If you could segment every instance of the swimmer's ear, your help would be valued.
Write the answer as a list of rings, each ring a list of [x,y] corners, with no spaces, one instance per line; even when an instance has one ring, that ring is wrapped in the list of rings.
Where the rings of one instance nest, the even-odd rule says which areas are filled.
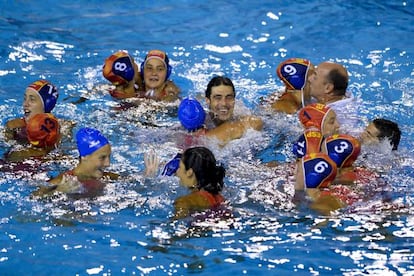
[[[325,86],[326,90],[327,91],[334,91],[334,87],[335,88],[333,83],[329,82],[328,83],[327,82]]]
[[[210,99],[206,97],[205,98],[206,103],[209,107],[210,105]]]
[[[186,176],[188,177],[192,177],[194,174],[194,172],[192,168],[188,169],[186,172]]]

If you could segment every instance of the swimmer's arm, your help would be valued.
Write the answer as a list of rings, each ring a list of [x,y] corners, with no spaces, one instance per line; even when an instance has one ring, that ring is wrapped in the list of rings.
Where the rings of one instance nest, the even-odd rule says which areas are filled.
[[[337,197],[327,194],[323,195],[322,196],[320,191],[318,188],[310,189],[308,188],[306,191],[307,195],[311,198],[312,202],[310,205],[310,208],[324,215],[329,215],[331,212],[344,207],[344,204]]]
[[[53,148],[40,148],[30,147],[25,149],[14,151],[9,152],[6,156],[6,161],[11,162],[18,162],[33,157],[42,157],[48,154],[52,149]]]
[[[15,134],[16,134],[16,130],[17,130],[26,126],[25,125],[24,120],[20,119],[13,119],[9,121],[8,121],[5,126],[5,133],[4,131],[5,138],[6,140],[10,140],[13,139]]]
[[[48,181],[48,182],[53,185],[50,187],[50,191],[49,193],[57,192],[68,193],[78,193],[82,191],[83,187],[82,183],[78,180],[77,176],[65,174],[66,173],[63,173],[52,179]]]
[[[209,130],[206,132],[206,136],[210,138],[215,138],[222,142],[225,144],[232,140],[241,138],[244,134],[247,129],[251,128],[260,131],[263,127],[263,122],[260,118],[253,116],[247,116],[237,121],[225,122],[217,127]]]
[[[39,197],[47,196],[48,195],[52,194],[57,191],[58,191],[58,184],[62,182],[63,174],[61,174],[54,178],[49,180],[48,183],[51,185],[45,186],[41,186],[36,190],[33,193],[32,191],[32,196]]]
[[[338,171],[337,175],[334,181],[334,184],[350,185],[354,184],[357,179],[357,176],[353,169],[353,167],[348,167],[350,168],[343,168],[339,170]]]
[[[165,87],[164,89],[166,93],[166,95],[163,99],[164,101],[171,102],[176,100],[179,98],[180,90],[175,84],[174,82],[170,81],[166,81]]]
[[[295,99],[292,94],[287,94],[290,93],[295,93],[293,92],[285,92],[281,97],[271,104],[271,108],[276,111],[281,112],[283,112],[289,114],[293,114],[297,112],[300,108],[300,103],[297,103]]]
[[[111,180],[118,180],[120,177],[120,175],[116,173],[110,172],[104,172],[103,175],[103,177],[108,179]]]

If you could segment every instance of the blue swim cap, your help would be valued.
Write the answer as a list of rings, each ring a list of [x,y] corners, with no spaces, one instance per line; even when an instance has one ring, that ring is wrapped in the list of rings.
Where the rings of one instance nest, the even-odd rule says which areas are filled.
[[[206,115],[205,111],[201,105],[197,100],[189,98],[184,98],[180,104],[178,110],[178,117],[182,125],[189,131],[194,131],[202,127],[204,123]]]
[[[38,93],[38,94],[42,100],[44,108],[44,112],[46,113],[50,113],[55,106],[57,101],[58,96],[58,92],[56,87],[52,84],[49,82],[45,80],[38,80],[29,85],[27,89],[31,89]]]
[[[86,156],[91,154],[102,147],[110,143],[108,141],[98,130],[91,128],[82,128],[77,132],[76,137],[78,150],[81,157]]]

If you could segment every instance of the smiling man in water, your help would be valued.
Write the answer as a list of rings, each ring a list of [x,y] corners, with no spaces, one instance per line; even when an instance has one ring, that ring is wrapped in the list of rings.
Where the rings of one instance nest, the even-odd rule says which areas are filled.
[[[223,133],[234,139],[240,138],[245,132],[249,128],[260,131],[263,126],[263,122],[259,117],[250,115],[234,116],[235,98],[236,95],[234,86],[232,82],[229,78],[221,76],[216,76],[211,79],[207,86],[205,93],[206,102],[209,108],[209,114],[206,116],[205,125],[208,130],[213,130],[213,128],[217,135],[223,136]]]

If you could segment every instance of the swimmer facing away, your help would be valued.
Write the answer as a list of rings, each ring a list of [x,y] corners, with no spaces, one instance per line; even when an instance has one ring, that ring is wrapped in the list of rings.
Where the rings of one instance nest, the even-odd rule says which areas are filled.
[[[182,185],[186,187],[190,190],[190,194],[179,197],[175,200],[174,205],[175,211],[174,218],[177,219],[186,217],[194,213],[210,209],[214,210],[224,203],[225,199],[221,194],[224,185],[225,169],[220,165],[216,165],[216,160],[212,152],[208,149],[204,147],[193,147],[185,150],[180,160],[179,167],[176,173]]]
[[[309,76],[314,72],[314,65],[309,60],[301,58],[289,58],[279,64],[276,70],[276,73],[279,78],[285,85],[285,90],[275,101],[271,102],[271,108],[275,111],[291,114],[295,113],[302,108],[311,102],[310,89],[308,81]]]
[[[304,133],[293,146],[293,152],[298,157],[297,164],[297,171],[295,188],[296,192],[303,190],[311,201],[310,207],[315,210],[328,214],[332,211],[353,203],[356,200],[353,192],[349,187],[333,185],[343,170],[349,170],[359,155],[360,154],[361,146],[357,138],[344,134],[338,134],[339,125],[336,119],[335,112],[328,106],[321,104],[311,104],[300,110],[299,114],[299,118],[305,129]]]
[[[35,197],[48,194],[55,192],[60,192],[69,194],[73,196],[80,196],[93,197],[98,195],[103,191],[104,183],[102,180],[109,179],[117,179],[119,175],[104,171],[110,164],[111,146],[106,137],[102,135],[100,131],[92,128],[82,128],[76,133],[77,146],[80,157],[78,165],[74,169],[67,171],[48,181],[53,186],[42,187],[38,190],[34,192]]]
[[[118,99],[122,99],[135,97],[139,97],[139,92],[144,90],[143,83],[139,69],[134,59],[128,52],[124,51],[117,51],[106,59],[102,70],[103,76],[115,86],[115,88],[109,90],[111,96]]]

